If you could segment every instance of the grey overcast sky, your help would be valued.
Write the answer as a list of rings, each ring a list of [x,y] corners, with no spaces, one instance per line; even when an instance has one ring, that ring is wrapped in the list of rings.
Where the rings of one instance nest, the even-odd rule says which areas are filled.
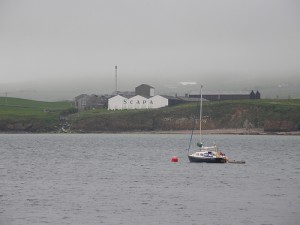
[[[192,90],[197,87],[180,85],[180,82],[195,82],[203,84],[207,90],[241,90],[262,89],[266,96],[276,89],[284,88],[284,94],[299,97],[300,81],[300,1],[296,0],[81,0],[0,0],[0,95],[5,94],[26,97],[32,94],[34,98],[57,99],[71,98],[82,93],[111,94],[114,90],[114,66],[118,64],[118,90],[133,90],[138,85],[144,83],[154,86],[159,93],[183,92]]]

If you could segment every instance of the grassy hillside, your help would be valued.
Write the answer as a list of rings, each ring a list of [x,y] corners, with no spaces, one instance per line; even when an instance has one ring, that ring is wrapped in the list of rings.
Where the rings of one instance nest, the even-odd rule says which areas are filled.
[[[195,120],[199,124],[199,104],[195,103],[190,103],[158,109],[140,110],[109,111],[106,109],[83,111],[85,112],[75,113],[70,102],[45,102],[13,98],[0,97],[0,132],[12,131],[45,132],[59,130],[60,122],[59,117],[62,115],[70,114],[70,126],[71,132],[105,132],[136,131],[175,130],[192,129]],[[230,101],[208,102],[203,102],[203,129],[242,128],[266,128],[266,123],[269,130],[280,130],[282,127],[287,130],[300,130],[300,99],[296,100],[240,100]]]
[[[59,125],[59,115],[66,110],[71,107],[71,103],[66,101],[60,102],[46,102],[30,100],[23,99],[17,98],[4,97],[0,97],[0,131],[12,131],[16,130],[21,131],[28,131],[26,130],[35,131],[44,131],[53,130],[55,126]]]
[[[239,127],[243,126],[246,120],[250,123],[255,127],[263,127],[265,121],[290,121],[294,123],[300,123],[300,100],[267,100],[253,100],[233,101],[211,102],[207,103],[207,113],[212,119],[217,121],[219,126]]]
[[[119,111],[97,110],[82,112],[73,117],[73,130],[92,132],[95,131],[117,131],[140,130],[167,130],[190,129],[193,127],[194,118],[199,119],[199,104],[195,103],[186,104],[158,109],[146,110],[131,110]],[[298,129],[297,127],[300,122],[300,100],[238,100],[234,101],[205,102],[203,105],[203,129],[238,128],[264,128],[265,121],[289,121],[290,125],[295,127],[289,129]]]
[[[31,118],[45,118],[49,117],[53,112],[53,114],[58,113],[66,109],[71,107],[71,103],[66,101],[60,102],[46,102],[30,100],[23,99],[17,98],[12,98],[0,97],[0,118],[3,119],[11,118],[12,119],[16,119],[16,117],[20,119]],[[49,112],[51,113],[46,113]]]

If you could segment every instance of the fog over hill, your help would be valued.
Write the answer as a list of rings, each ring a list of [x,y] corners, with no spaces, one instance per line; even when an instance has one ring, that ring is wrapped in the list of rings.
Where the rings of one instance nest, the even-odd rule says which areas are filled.
[[[143,83],[151,85],[155,88],[155,94],[174,95],[184,96],[187,93],[199,90],[200,84],[204,85],[204,91],[214,92],[223,91],[241,91],[258,90],[262,94],[262,98],[300,98],[300,75],[298,76],[286,77],[282,79],[273,79],[269,80],[269,78],[257,80],[251,80],[251,79],[244,81],[241,79],[223,81],[211,79],[213,80],[204,79],[203,82],[189,81],[184,80],[180,81],[167,81],[163,79],[165,83],[154,80],[148,79],[144,82],[122,82],[122,79],[119,79],[118,84],[119,90],[124,91],[134,91],[135,87]],[[100,79],[92,79],[88,80],[84,79],[75,79],[71,81],[65,81],[51,80],[47,82],[32,83],[28,82],[16,82],[0,84],[0,96],[18,97],[28,99],[51,101],[68,100],[73,100],[75,96],[82,94],[95,94],[99,95],[108,94],[112,94],[115,88],[114,77],[112,76],[111,78],[104,81]]]
[[[118,90],[122,91],[133,90],[137,86],[144,83],[154,86],[157,94],[182,94],[197,89],[197,86],[181,85],[180,82],[196,82],[205,86],[205,90],[214,91],[240,91],[255,89],[261,91],[262,97],[299,98],[300,74],[300,2],[296,0],[253,0],[249,1],[233,0],[163,0],[153,0],[149,1],[129,0],[100,1],[96,0],[45,0],[41,1],[31,0],[0,0],[0,94],[34,99],[51,100],[71,99],[82,93],[108,94],[115,91],[115,65],[118,65]]]

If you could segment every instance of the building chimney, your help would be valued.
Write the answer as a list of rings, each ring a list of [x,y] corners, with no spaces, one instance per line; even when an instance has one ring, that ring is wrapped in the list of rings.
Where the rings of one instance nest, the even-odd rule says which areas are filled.
[[[117,83],[117,65],[115,65],[115,89],[116,95],[118,90]]]

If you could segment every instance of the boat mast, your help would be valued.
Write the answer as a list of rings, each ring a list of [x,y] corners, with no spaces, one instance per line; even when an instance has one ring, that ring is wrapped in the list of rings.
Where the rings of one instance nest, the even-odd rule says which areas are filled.
[[[200,91],[200,115],[199,128],[199,132],[200,144],[202,144],[202,126],[201,128],[202,122],[202,90],[203,86],[201,84]]]
[[[202,120],[202,87],[203,87],[201,84],[200,91],[200,108],[199,112],[200,110],[199,125],[199,136],[200,140],[199,141],[201,145],[202,143],[202,133],[201,135],[202,128],[201,130],[202,126],[201,128]]]

